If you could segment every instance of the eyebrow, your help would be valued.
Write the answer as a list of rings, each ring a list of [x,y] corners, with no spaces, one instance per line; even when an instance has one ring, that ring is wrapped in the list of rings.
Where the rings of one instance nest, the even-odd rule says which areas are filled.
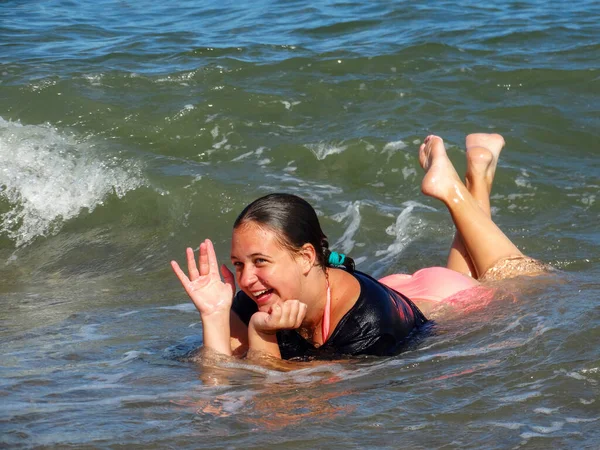
[[[263,254],[259,252],[248,255],[251,257],[254,257],[261,256],[269,258],[270,256]],[[234,255],[230,255],[230,259],[240,259],[235,256]]]

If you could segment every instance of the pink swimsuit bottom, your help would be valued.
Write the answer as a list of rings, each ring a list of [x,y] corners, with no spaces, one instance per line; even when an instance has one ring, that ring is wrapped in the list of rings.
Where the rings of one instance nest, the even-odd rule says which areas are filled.
[[[444,304],[450,304],[461,307],[467,310],[476,310],[481,308],[490,301],[493,296],[493,289],[482,285],[476,280],[453,270],[442,267],[429,267],[417,271],[413,275],[403,274],[393,274],[380,279],[380,282],[405,295],[415,302],[420,309],[428,310],[434,307]]]
[[[479,282],[470,277],[459,273],[453,270],[441,267],[429,267],[417,271],[413,275],[403,274],[393,274],[378,280],[382,283],[396,290],[412,299],[438,302],[450,298],[459,292],[479,285]]]

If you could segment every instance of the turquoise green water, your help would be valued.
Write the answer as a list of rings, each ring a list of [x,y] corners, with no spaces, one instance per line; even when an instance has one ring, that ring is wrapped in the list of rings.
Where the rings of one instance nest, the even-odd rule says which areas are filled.
[[[535,0],[484,6],[468,1],[414,4],[406,2],[179,2],[175,5],[150,2],[5,1],[0,4],[0,328],[3,358],[0,376],[2,444],[12,448],[54,447],[95,448],[265,448],[459,448],[594,448],[598,446],[599,322],[600,116],[598,2],[584,1],[553,8]],[[454,231],[443,205],[420,194],[421,171],[416,152],[423,137],[432,132],[443,136],[459,173],[464,173],[464,136],[472,131],[494,131],[506,137],[492,194],[493,218],[523,251],[562,270],[557,280],[520,280],[503,288],[483,311],[436,310],[436,331],[413,351],[388,359],[368,359],[282,373],[247,364],[193,364],[173,357],[201,344],[201,324],[167,264],[172,259],[183,260],[184,250],[209,236],[226,263],[232,221],[249,201],[270,191],[286,191],[304,195],[315,207],[332,244],[358,259],[360,269],[378,276],[443,264]]]

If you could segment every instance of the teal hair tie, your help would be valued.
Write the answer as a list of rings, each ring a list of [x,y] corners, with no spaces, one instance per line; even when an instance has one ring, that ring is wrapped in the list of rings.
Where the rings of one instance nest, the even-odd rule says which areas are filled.
[[[333,266],[342,266],[345,260],[345,256],[346,255],[335,252],[331,252],[328,259],[329,264]]]

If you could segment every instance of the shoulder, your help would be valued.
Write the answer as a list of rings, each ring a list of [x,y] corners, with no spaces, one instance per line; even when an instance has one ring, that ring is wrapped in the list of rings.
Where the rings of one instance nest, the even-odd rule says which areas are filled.
[[[385,330],[393,326],[395,311],[394,303],[390,298],[390,293],[386,287],[369,276],[361,272],[354,272],[349,275],[355,279],[358,286],[355,302],[348,308],[340,319],[332,335],[332,340],[339,344],[342,342],[347,343],[356,340],[363,341],[377,336]]]

